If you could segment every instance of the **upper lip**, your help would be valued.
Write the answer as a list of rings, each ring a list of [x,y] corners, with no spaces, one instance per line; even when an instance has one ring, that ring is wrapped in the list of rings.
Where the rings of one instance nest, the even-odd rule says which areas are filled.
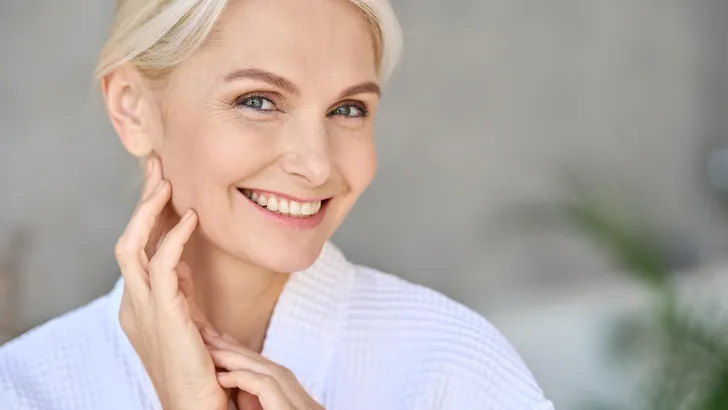
[[[283,198],[301,203],[311,202],[315,202],[324,201],[332,197],[324,197],[302,198],[276,191],[260,189],[251,187],[238,187],[239,190],[248,190],[259,194],[268,195],[272,195],[281,198]]]

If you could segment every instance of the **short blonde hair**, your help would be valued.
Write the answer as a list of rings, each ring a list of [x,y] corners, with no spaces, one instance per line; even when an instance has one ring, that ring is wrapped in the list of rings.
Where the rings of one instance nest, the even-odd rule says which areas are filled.
[[[230,0],[117,0],[117,7],[110,35],[102,50],[95,74],[98,80],[122,65],[131,62],[142,72],[151,77],[164,75],[195,52],[205,40]],[[388,0],[347,0],[359,7],[372,25],[375,42],[375,53],[380,76],[383,81],[389,78],[398,61],[402,45],[402,31]]]

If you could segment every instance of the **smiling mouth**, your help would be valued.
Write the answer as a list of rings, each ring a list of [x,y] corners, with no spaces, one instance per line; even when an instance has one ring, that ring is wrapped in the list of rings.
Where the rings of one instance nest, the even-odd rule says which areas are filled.
[[[297,218],[309,218],[317,215],[330,199],[325,199],[320,201],[306,202],[300,202],[284,198],[268,193],[257,192],[253,190],[239,188],[237,190],[259,207],[264,208],[273,213],[285,216]]]

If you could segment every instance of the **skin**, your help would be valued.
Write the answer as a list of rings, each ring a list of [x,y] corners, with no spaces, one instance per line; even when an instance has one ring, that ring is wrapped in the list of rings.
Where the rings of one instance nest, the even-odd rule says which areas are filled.
[[[109,117],[127,151],[147,161],[146,185],[140,202],[115,250],[126,284],[120,315],[122,326],[150,375],[165,409],[226,409],[228,394],[235,391],[238,408],[271,410],[320,409],[289,371],[259,355],[274,305],[290,273],[309,267],[373,178],[377,167],[373,139],[373,120],[379,100],[377,65],[371,28],[360,10],[345,0],[231,1],[207,42],[164,79],[151,81],[129,63],[103,78],[102,89]],[[267,216],[239,192],[239,188],[276,192],[302,199],[329,198],[325,215],[318,226],[306,229],[292,228]],[[225,371],[216,375],[215,366]]]

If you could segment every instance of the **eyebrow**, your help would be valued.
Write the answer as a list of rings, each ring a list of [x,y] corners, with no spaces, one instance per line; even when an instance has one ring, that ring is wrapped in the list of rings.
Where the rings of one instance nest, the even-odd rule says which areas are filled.
[[[359,94],[369,93],[373,93],[380,97],[381,93],[381,88],[377,83],[373,82],[366,82],[361,84],[355,85],[346,89],[340,94],[338,99],[343,99],[347,97]]]
[[[246,78],[262,81],[268,83],[292,94],[299,94],[300,92],[297,86],[291,81],[268,71],[255,68],[247,68],[232,72],[224,77],[225,81],[230,82]]]
[[[231,82],[246,78],[265,82],[292,94],[300,94],[300,90],[292,81],[268,71],[256,68],[247,68],[232,72],[224,77],[224,81]],[[380,97],[381,93],[381,88],[376,82],[364,82],[350,87],[341,92],[338,99],[341,99],[358,94],[369,93],[373,93]]]

